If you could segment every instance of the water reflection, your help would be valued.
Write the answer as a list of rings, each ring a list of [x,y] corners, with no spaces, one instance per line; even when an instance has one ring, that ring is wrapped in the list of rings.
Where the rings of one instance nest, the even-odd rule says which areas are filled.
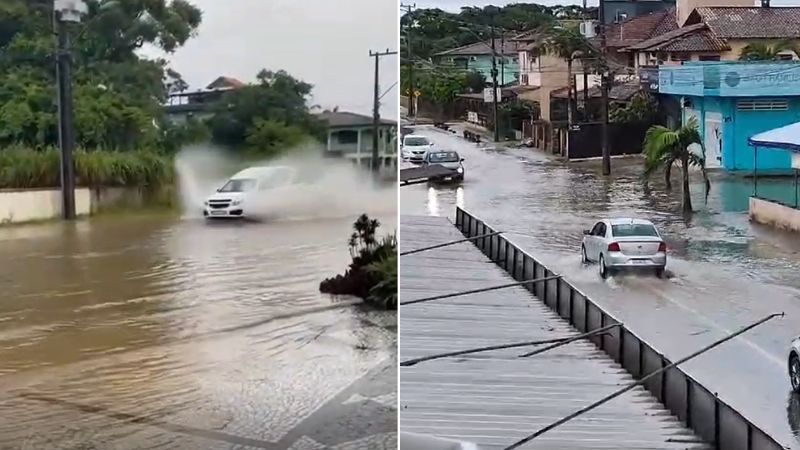
[[[433,186],[428,187],[428,199],[427,203],[428,211],[428,215],[434,216],[438,216],[439,214],[438,194],[437,189]]]

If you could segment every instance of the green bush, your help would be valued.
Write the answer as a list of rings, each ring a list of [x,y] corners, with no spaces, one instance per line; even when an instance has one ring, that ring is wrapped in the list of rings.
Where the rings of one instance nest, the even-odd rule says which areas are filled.
[[[77,150],[75,154],[75,169],[76,181],[79,186],[96,187],[128,187],[155,188],[171,183],[174,178],[173,165],[170,157],[148,151],[118,152],[98,150],[93,151]],[[0,189],[53,188],[60,186],[60,156],[58,150],[51,148],[40,150],[22,147],[0,148]]]

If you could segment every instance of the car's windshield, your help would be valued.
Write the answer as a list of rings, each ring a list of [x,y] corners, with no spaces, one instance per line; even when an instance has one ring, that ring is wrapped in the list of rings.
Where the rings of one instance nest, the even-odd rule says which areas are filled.
[[[620,224],[616,225],[612,225],[612,233],[614,237],[633,237],[637,236],[658,237],[658,234],[654,226],[649,224]]]
[[[429,141],[426,137],[418,136],[407,136],[405,139],[405,145],[410,146],[424,146],[429,145]]]
[[[458,153],[454,152],[442,152],[430,154],[429,158],[430,162],[434,163],[449,162],[459,162],[459,157]]]
[[[232,179],[227,182],[222,188],[220,188],[219,192],[244,192],[252,190],[256,184],[256,180],[252,179]]]

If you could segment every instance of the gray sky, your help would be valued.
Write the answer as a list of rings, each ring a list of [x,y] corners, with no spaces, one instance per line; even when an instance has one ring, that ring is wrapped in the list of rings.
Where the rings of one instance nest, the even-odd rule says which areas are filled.
[[[369,50],[398,50],[399,11],[397,0],[189,0],[205,13],[197,36],[168,58],[193,89],[202,88],[221,75],[233,76],[244,81],[253,81],[261,68],[278,71],[282,68],[294,76],[314,85],[314,102],[325,108],[337,106],[341,109],[371,115],[374,79],[374,59],[369,57]],[[399,61],[396,55],[381,58],[380,73],[382,92],[398,80]],[[381,115],[387,118],[397,118],[398,90],[395,86],[382,100]]]

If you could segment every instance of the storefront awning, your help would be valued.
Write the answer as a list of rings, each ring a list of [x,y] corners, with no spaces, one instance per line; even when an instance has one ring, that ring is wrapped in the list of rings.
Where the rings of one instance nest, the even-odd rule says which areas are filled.
[[[748,139],[748,143],[753,146],[767,148],[781,149],[790,151],[800,153],[800,122],[756,134]]]

